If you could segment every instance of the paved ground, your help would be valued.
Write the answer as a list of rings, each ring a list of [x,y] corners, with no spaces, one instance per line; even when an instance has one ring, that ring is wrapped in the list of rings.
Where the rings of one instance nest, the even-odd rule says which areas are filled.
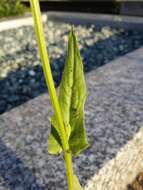
[[[143,160],[143,131],[143,127],[135,134],[133,139],[132,139],[126,144],[120,150],[114,158],[109,161],[105,163],[104,167],[101,168],[98,173],[94,173],[96,174],[90,179],[88,181],[86,185],[85,190],[142,190],[142,178],[143,164],[142,160]],[[139,178],[138,176],[138,181],[134,179],[137,179],[138,174],[140,174]],[[131,183],[135,182],[134,183],[134,184]]]
[[[143,122],[143,52],[143,48],[142,48],[134,52],[112,62],[94,71],[87,74],[88,98],[86,105],[86,127],[91,147],[82,154],[75,161],[75,169],[81,181],[84,186],[90,178],[109,160],[114,157],[123,145],[127,143],[141,127]],[[47,154],[47,137],[50,129],[48,119],[51,113],[51,109],[48,95],[45,94],[35,99],[0,116],[0,190],[60,190],[66,189],[66,182],[64,176],[65,175],[62,157],[54,157]]]

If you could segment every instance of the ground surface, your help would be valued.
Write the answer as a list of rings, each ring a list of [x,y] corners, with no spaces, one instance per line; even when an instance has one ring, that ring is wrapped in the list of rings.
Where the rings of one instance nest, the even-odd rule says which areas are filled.
[[[79,177],[82,184],[86,184],[89,179],[109,160],[114,157],[121,147],[127,143],[141,127],[143,123],[143,62],[143,49],[141,48],[134,53],[128,54],[124,57],[116,60],[109,64],[87,74],[88,97],[85,112],[87,133],[91,147],[82,154],[75,161],[74,167]],[[48,95],[45,94],[37,98],[0,116],[0,190],[58,190],[66,189],[65,173],[62,156],[58,157],[54,157],[47,154],[47,138],[50,128],[48,118],[51,114],[51,109]]]
[[[28,26],[29,27],[22,27],[17,29],[0,32],[0,100],[0,114],[25,102],[47,91],[46,88],[42,71],[37,49],[37,45],[35,39],[35,33],[32,27]],[[110,61],[131,51],[143,45],[143,35],[142,31],[117,29],[104,26],[98,32],[95,25],[85,26],[78,25],[76,28],[76,31],[78,35],[80,48],[82,57],[84,61],[85,72],[88,72],[110,62]],[[55,84],[58,85],[60,80],[65,60],[68,36],[68,31],[71,29],[69,24],[50,22],[50,21],[44,25],[47,44],[49,51],[50,58]]]
[[[143,133],[143,128],[139,128],[141,129],[135,134],[133,138],[128,141],[120,150],[114,158],[107,162],[105,164],[99,171],[99,172],[94,175],[91,179],[89,179],[86,185],[86,190],[127,190],[128,187],[132,187],[128,185],[132,183],[136,177],[139,172],[143,171],[143,161],[142,163],[143,157],[143,137],[142,139]]]

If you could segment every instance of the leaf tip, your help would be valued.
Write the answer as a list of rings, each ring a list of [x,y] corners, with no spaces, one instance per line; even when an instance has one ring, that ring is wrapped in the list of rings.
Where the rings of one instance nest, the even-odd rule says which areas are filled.
[[[73,24],[72,23],[71,28],[72,33],[74,33],[75,32],[75,28]]]

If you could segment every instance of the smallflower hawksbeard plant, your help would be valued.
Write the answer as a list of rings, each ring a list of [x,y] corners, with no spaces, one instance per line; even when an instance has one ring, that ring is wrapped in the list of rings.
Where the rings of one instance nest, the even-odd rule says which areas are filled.
[[[68,49],[67,58],[61,81],[59,88],[58,96],[56,95],[56,91],[54,86],[54,82],[52,77],[51,70],[49,62],[48,53],[46,47],[40,11],[39,0],[30,0],[31,7],[35,26],[35,31],[36,33],[43,70],[52,105],[54,112],[53,116],[51,118],[51,132],[48,138],[48,152],[51,154],[59,154],[63,152],[66,169],[67,180],[68,184],[68,190],[83,190],[79,182],[77,177],[74,173],[72,166],[72,156],[78,156],[82,151],[86,149],[89,145],[87,141],[86,132],[84,126],[84,106],[86,98],[86,86],[84,76],[83,68],[83,64],[81,59],[76,37],[75,34],[74,29],[72,26],[69,36]]]

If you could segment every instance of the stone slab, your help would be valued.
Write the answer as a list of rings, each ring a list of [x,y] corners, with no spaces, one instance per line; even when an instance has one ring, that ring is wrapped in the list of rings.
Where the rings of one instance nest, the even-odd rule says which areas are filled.
[[[103,26],[107,26],[119,28],[123,28],[129,30],[143,30],[143,21],[142,17],[132,16],[111,15],[107,14],[103,14],[85,13],[81,13],[73,12],[75,13],[63,12],[58,12],[50,11],[46,14],[48,14],[48,19],[52,21],[59,22],[65,22],[73,24],[89,25],[94,24],[98,30],[100,28]]]
[[[29,16],[15,18],[13,19],[7,19],[0,22],[0,32],[3,31],[16,28],[24,26],[28,26],[31,25],[29,26],[33,25],[33,19],[31,15],[27,15]],[[47,14],[42,14],[42,21],[45,22],[47,21]]]
[[[134,138],[129,141],[119,152],[116,157],[111,160],[105,164],[105,166],[94,176],[88,182],[85,188],[85,190],[128,190],[127,186],[128,187],[133,181],[133,180],[138,176],[136,175],[143,171],[143,128],[141,128]]]
[[[108,64],[93,71],[86,75],[88,91],[88,98],[86,103],[85,116],[85,120],[88,138],[89,138],[90,148],[82,153],[78,158],[74,159],[74,167],[81,182],[84,185],[110,160],[115,157],[122,147],[139,131],[142,126],[143,120],[143,64],[142,60],[143,48],[141,49],[115,60]],[[66,189],[66,184],[65,173],[62,155],[55,157],[47,154],[47,139],[50,129],[49,118],[52,113],[48,94],[44,94],[0,116],[0,190],[48,190],[61,190]],[[132,171],[134,174],[134,167]]]

